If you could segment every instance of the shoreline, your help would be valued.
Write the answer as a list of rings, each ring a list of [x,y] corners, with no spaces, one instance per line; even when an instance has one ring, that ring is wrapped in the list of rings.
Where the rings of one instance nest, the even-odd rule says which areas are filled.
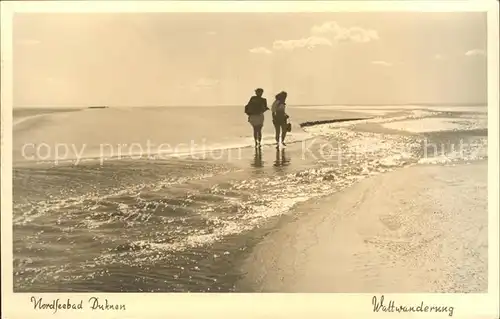
[[[244,292],[302,292],[359,293],[380,292],[395,293],[487,292],[487,261],[488,255],[487,232],[487,159],[470,163],[458,163],[450,165],[413,165],[362,180],[350,187],[332,195],[298,204],[295,210],[301,212],[294,220],[271,232],[256,245],[241,265],[240,270],[247,275],[237,283],[237,290]]]
[[[330,209],[322,204],[336,192],[347,193],[346,188],[370,175],[376,175],[417,161],[424,149],[418,134],[389,134],[377,126],[370,132],[361,132],[354,123],[348,125],[326,125],[302,131],[297,125],[287,140],[289,145],[284,150],[265,144],[260,152],[250,146],[232,150],[178,158],[125,158],[101,162],[84,161],[72,167],[65,163],[28,165],[24,168],[14,164],[13,192],[16,216],[15,259],[15,283],[18,288],[45,291],[162,291],[166,292],[239,291],[237,284],[241,274],[238,267],[261,241],[273,236],[281,228],[288,228],[289,221],[301,218],[315,204],[321,217]],[[193,132],[175,117],[170,116],[170,122],[163,123],[163,113],[119,111],[123,118],[131,120],[129,130],[106,135],[106,151],[116,155],[114,145],[122,141],[132,141],[142,149],[141,141],[153,146],[163,140],[175,143],[190,137]],[[95,117],[92,111],[47,118],[31,131],[19,131],[18,141],[34,137],[36,132],[44,133],[38,140],[47,144],[43,136],[52,137],[53,142],[65,142],[72,146],[84,143],[87,156],[95,145],[103,141],[99,134],[92,135],[89,126]],[[45,258],[33,253],[22,239],[34,232],[39,229],[30,240],[35,246],[40,242],[52,242],[58,235],[58,246],[45,248]],[[210,121],[198,121],[203,143],[220,139],[233,145],[233,140],[205,128]],[[113,120],[118,113],[101,109],[100,126],[122,127]],[[240,140],[249,135],[249,125],[235,125],[228,127],[228,134]],[[324,118],[327,112],[297,112],[294,118],[298,124],[304,119]],[[455,131],[452,139],[431,138],[433,143],[455,143],[463,134]],[[81,258],[60,252],[73,249],[77,240],[86,244],[80,246]],[[430,113],[412,112],[395,115],[395,119],[421,117]],[[273,142],[272,127],[266,125],[263,142]],[[237,118],[238,110],[234,109],[220,118],[221,122]],[[73,119],[77,128],[73,135],[60,133],[74,130],[64,120]],[[444,148],[443,160],[452,161],[457,157]],[[30,258],[38,260],[37,273],[30,272]],[[349,113],[335,112],[335,117],[353,118]],[[59,125],[44,131],[42,126],[53,122]],[[182,119],[191,117],[178,110],[176,114]],[[349,242],[349,232],[344,232],[348,239],[340,238],[339,242]],[[276,289],[294,291],[294,287],[281,288],[278,283]],[[82,268],[94,268],[90,273],[81,272]],[[306,242],[310,234],[298,234]],[[281,241],[286,243],[293,242],[294,236]],[[134,121],[140,115],[144,117],[141,123]],[[303,143],[305,137],[312,137],[311,142]],[[120,230],[125,228],[130,231],[124,236]],[[137,282],[128,281],[131,277],[141,279]],[[289,267],[286,260],[281,268]],[[94,285],[98,279],[103,285]],[[44,224],[55,225],[49,229]],[[142,123],[148,123],[146,131]]]
[[[151,114],[146,112],[145,120],[154,122],[146,132],[139,124],[130,125],[128,134],[107,134],[105,138],[89,138],[95,135],[88,127],[94,127],[97,132],[106,120],[99,124],[92,120],[93,112],[101,112],[102,116],[116,118],[117,114],[123,115],[119,108],[109,108],[107,109],[70,109],[53,110],[17,109],[17,117],[14,111],[13,163],[15,167],[52,163],[64,165],[82,161],[105,161],[149,157],[170,158],[224,152],[245,148],[252,148],[254,143],[250,126],[236,108],[224,114],[224,121],[230,121],[232,117],[238,116],[238,123],[224,135],[210,134],[213,130],[209,127],[205,127],[207,120],[196,124],[204,134],[197,136],[178,123],[183,122],[184,117],[177,108],[173,117],[169,112]],[[303,108],[295,108],[291,115],[292,131],[288,136],[288,143],[306,142],[324,134],[323,130],[330,130],[329,124],[333,124],[332,129],[340,129],[353,126],[359,131],[383,133],[408,136],[418,136],[418,132],[409,132],[384,127],[383,123],[404,120],[421,120],[428,117],[432,118],[438,115],[429,112],[422,114],[416,109],[409,109],[375,115],[360,109],[332,109],[318,110]],[[263,130],[264,144],[274,144],[274,130],[268,119]],[[55,128],[45,131],[45,127],[53,122],[60,123],[61,131]],[[175,128],[175,134],[166,135],[162,126]],[[78,117],[72,114],[65,116],[65,121],[55,113],[79,113]],[[76,121],[75,127],[64,123],[72,120]],[[112,122],[114,128],[120,127],[119,123]],[[178,120],[171,122],[176,116],[180,116]],[[135,119],[135,114],[126,115]],[[165,116],[165,123],[159,120]]]
[[[240,116],[239,111],[234,109],[222,115],[229,121],[233,115],[238,117],[238,121],[234,127],[230,127],[227,134],[212,134],[213,130],[209,126],[205,127],[211,121],[203,121],[199,123],[199,130],[205,134],[195,134],[178,123],[183,122],[184,116],[181,109],[177,108],[175,112],[180,112],[178,121],[168,111],[157,115],[152,113],[147,116],[148,120],[154,120],[156,124],[161,123],[160,127],[153,125],[151,131],[142,129],[138,123],[129,130],[138,130],[138,134],[109,134],[104,138],[86,138],[93,134],[88,128],[90,124],[97,126],[95,130],[99,131],[98,124],[92,123],[91,116],[95,112],[101,112],[109,116],[110,112],[123,112],[117,108],[106,109],[42,110],[31,109],[26,111],[18,110],[18,114],[13,116],[14,135],[12,149],[14,167],[38,166],[54,163],[58,165],[70,165],[84,161],[93,162],[129,159],[158,159],[182,158],[213,153],[227,153],[241,149],[254,149],[254,143],[251,127],[247,121],[246,116]],[[351,120],[360,114],[341,110],[315,113],[298,110],[290,121],[293,125],[292,132],[288,134],[287,143],[291,144],[298,143],[317,138],[303,129],[302,124],[324,118],[335,118],[335,122]],[[268,114],[263,130],[264,146],[271,146],[275,143],[274,138],[275,133]],[[73,120],[84,118],[83,122],[77,122],[75,126],[69,126],[63,123],[59,118],[54,119],[51,117],[62,113],[79,113],[79,115],[69,115]],[[61,121],[61,134],[55,127],[45,131],[45,124],[54,122]],[[176,128],[176,134],[166,135],[163,130],[163,126]],[[36,158],[38,153],[43,153],[43,158]],[[165,124],[157,119],[165,117]],[[81,134],[74,134],[73,129]],[[37,131],[31,132],[33,126]]]

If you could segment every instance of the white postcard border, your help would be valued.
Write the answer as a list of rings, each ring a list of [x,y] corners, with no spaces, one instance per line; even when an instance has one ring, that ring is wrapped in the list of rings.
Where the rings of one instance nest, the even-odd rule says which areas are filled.
[[[402,304],[419,304],[422,300],[425,304],[448,305],[455,307],[454,318],[494,318],[498,315],[499,291],[499,207],[498,203],[499,121],[498,32],[498,4],[494,1],[342,1],[335,2],[321,1],[314,2],[302,1],[163,1],[36,1],[14,2],[1,2],[1,53],[2,57],[1,90],[1,158],[2,286],[2,316],[7,319],[56,317],[61,318],[92,318],[98,316],[104,318],[259,318],[286,318],[312,316],[320,318],[344,318],[373,316],[407,318],[402,314],[373,313],[371,304],[372,294],[188,294],[160,293],[138,294],[134,293],[48,294],[13,293],[12,258],[12,79],[12,16],[14,12],[224,12],[268,12],[387,11],[488,11],[488,117],[489,162],[488,166],[489,188],[488,192],[489,222],[488,294],[386,294],[384,298],[394,300]],[[35,311],[29,299],[33,296],[42,296],[47,299],[60,298],[62,302],[69,298],[73,301],[83,300],[85,304],[91,296],[108,299],[112,304],[126,304],[126,311],[113,311],[97,312],[92,310],[53,313],[39,310]],[[433,314],[424,313],[407,315],[413,317],[446,317],[448,314]]]

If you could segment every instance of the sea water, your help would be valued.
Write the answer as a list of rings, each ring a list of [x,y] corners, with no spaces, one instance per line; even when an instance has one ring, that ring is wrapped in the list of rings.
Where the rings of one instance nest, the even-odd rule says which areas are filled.
[[[13,212],[14,290],[36,292],[92,291],[177,292],[233,291],[240,274],[237,265],[259,240],[275,227],[300,214],[293,205],[339,191],[360,179],[408,165],[450,164],[456,161],[473,161],[487,158],[487,127],[485,107],[453,111],[413,107],[358,109],[353,107],[289,108],[293,129],[287,138],[287,148],[274,148],[274,130],[267,113],[264,129],[264,144],[261,150],[254,148],[251,128],[241,107],[221,106],[217,107],[185,107],[78,109],[61,111],[15,110],[13,133]],[[366,119],[300,128],[301,122],[350,117]],[[404,130],[409,121],[421,121],[426,128],[419,131],[411,124],[412,131]]]

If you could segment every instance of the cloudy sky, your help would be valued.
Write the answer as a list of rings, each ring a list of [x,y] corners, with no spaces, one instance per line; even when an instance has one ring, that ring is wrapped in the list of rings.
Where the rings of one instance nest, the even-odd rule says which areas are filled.
[[[485,102],[487,97],[486,32],[486,15],[481,13],[371,13],[192,13],[23,14],[15,16],[13,33],[14,75],[14,106],[78,106],[99,105],[124,106],[244,104],[255,87],[263,87],[268,98],[281,89],[289,92],[289,104],[387,104],[410,103],[468,103]]]

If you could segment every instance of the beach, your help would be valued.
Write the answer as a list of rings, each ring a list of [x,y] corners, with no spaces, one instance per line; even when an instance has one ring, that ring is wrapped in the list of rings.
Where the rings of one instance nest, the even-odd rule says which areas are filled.
[[[332,196],[305,203],[296,209],[303,211],[304,215],[274,232],[258,245],[245,263],[244,270],[247,276],[240,284],[241,290],[268,292],[390,293],[473,293],[488,291],[487,194],[487,161],[445,166],[413,166],[364,180],[345,190]]]
[[[331,106],[288,107],[293,127],[284,149],[275,149],[273,128],[266,115],[262,149],[254,149],[251,128],[241,106],[215,106],[211,107],[178,107],[82,109],[66,112],[34,111],[14,112],[13,153],[13,218],[14,292],[237,292],[260,291],[298,292],[361,292],[386,290],[390,292],[458,292],[485,291],[487,276],[486,208],[487,106],[453,107],[396,106],[378,107]]]

